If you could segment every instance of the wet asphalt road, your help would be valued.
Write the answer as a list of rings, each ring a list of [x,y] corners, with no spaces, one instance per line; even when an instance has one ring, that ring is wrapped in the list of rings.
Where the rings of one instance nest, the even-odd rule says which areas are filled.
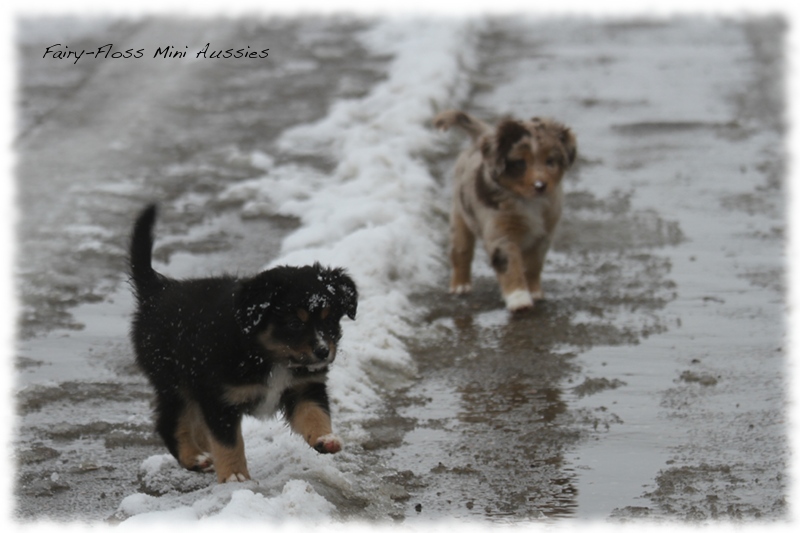
[[[464,108],[486,117],[545,104],[578,131],[581,158],[566,182],[567,210],[545,272],[546,300],[530,314],[510,319],[502,308],[488,267],[479,267],[474,294],[462,299],[443,298],[443,284],[415,297],[424,312],[415,337],[406,340],[419,369],[417,377],[387,375],[385,416],[365,423],[371,438],[363,448],[363,469],[378,472],[392,496],[384,517],[412,521],[431,516],[513,521],[540,518],[776,520],[787,517],[787,464],[783,249],[785,240],[783,123],[784,97],[776,87],[783,75],[782,24],[776,19],[733,22],[705,33],[709,46],[730,47],[741,85],[719,87],[729,73],[709,73],[709,89],[731,109],[725,120],[711,122],[646,118],[649,103],[628,95],[614,99],[601,94],[603,76],[623,76],[626,54],[613,52],[646,45],[661,53],[681,46],[683,23],[570,21],[571,32],[533,31],[510,20],[495,20],[481,28],[479,67],[469,76],[475,90]],[[21,41],[18,140],[20,339],[17,366],[24,389],[18,396],[16,515],[19,519],[102,520],[113,514],[121,498],[139,489],[136,470],[143,459],[164,452],[150,430],[147,386],[131,364],[125,321],[130,305],[124,282],[124,248],[131,216],[143,203],[157,197],[165,207],[160,229],[166,243],[157,252],[183,275],[235,268],[246,273],[267,264],[294,221],[278,217],[242,219],[235,204],[221,204],[214,196],[228,184],[260,175],[250,152],[277,153],[272,144],[284,128],[322,117],[333,99],[361,96],[382,78],[388,58],[370,56],[352,37],[365,20],[312,18],[211,22],[147,19],[97,25],[75,48],[113,41],[122,49],[170,37],[174,42],[268,40],[273,59],[259,64],[194,64],[179,70],[160,62],[54,64],[39,60],[38,51],[52,39],[42,29]],[[530,94],[512,88],[526,75],[573,69],[588,71],[569,88]],[[431,171],[445,184],[458,144],[454,140],[448,153],[430,157]],[[344,517],[363,517],[363,501],[336,500]],[[696,164],[701,152],[708,168],[735,169],[728,183]],[[335,162],[311,161],[324,171]],[[444,200],[439,224],[446,232]],[[664,69],[683,67],[664,61]]]

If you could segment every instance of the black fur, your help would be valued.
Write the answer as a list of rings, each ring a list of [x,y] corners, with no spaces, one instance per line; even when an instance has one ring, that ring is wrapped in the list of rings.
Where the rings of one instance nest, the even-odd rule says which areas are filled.
[[[503,121],[498,124],[496,132],[496,147],[495,154],[498,164],[502,162],[512,147],[524,137],[529,137],[530,133],[524,125],[516,121],[508,119]]]
[[[278,267],[249,278],[225,276],[177,281],[157,273],[151,266],[156,206],[150,205],[142,212],[135,223],[130,246],[130,275],[137,303],[131,334],[137,362],[154,386],[156,397],[156,427],[171,453],[178,458],[176,431],[179,419],[189,404],[199,406],[204,421],[214,438],[222,444],[233,446],[242,415],[253,412],[264,401],[266,392],[231,400],[230,391],[253,385],[265,385],[271,373],[279,367],[287,368],[291,377],[276,406],[289,420],[298,401],[311,401],[329,413],[325,381],[328,365],[335,357],[335,349],[341,335],[339,321],[343,315],[355,319],[357,304],[357,291],[354,282],[342,269],[325,268],[317,264],[301,267]]]

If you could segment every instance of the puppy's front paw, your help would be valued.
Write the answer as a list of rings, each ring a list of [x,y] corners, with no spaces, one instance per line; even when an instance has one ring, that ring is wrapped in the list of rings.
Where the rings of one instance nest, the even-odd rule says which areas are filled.
[[[226,483],[235,482],[242,482],[246,481],[250,479],[249,475],[241,473],[233,473],[222,481]]]
[[[342,448],[342,442],[337,436],[332,433],[319,437],[313,447],[320,453],[338,453]]]
[[[451,285],[449,293],[457,295],[461,295],[469,293],[472,289],[471,284],[468,283],[464,284]]]
[[[516,290],[505,296],[506,307],[509,311],[516,312],[532,308],[534,304],[534,300],[529,292],[525,290]]]

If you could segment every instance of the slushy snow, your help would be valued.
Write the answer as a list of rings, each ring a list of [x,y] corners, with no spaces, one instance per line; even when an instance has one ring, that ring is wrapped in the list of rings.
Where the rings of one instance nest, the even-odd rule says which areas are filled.
[[[336,507],[314,489],[315,484],[346,494],[362,481],[354,471],[359,445],[367,436],[360,423],[378,414],[383,391],[366,370],[375,363],[412,375],[414,365],[400,338],[408,332],[407,320],[415,315],[408,296],[414,291],[436,284],[442,272],[442,239],[447,236],[444,223],[433,218],[436,207],[446,204],[445,194],[429,172],[423,156],[442,142],[429,123],[434,114],[466,97],[463,66],[472,56],[468,23],[454,20],[385,19],[361,35],[364,44],[377,54],[392,54],[387,78],[362,99],[337,101],[323,120],[286,131],[277,143],[281,151],[292,154],[323,153],[338,164],[330,175],[297,164],[275,165],[272,155],[255,152],[249,159],[266,174],[259,178],[231,186],[222,198],[244,200],[243,216],[265,213],[297,216],[302,226],[283,241],[280,257],[272,264],[306,265],[318,261],[326,266],[345,267],[357,284],[360,296],[356,321],[343,319],[343,336],[338,357],[330,373],[329,384],[334,430],[343,438],[345,449],[335,456],[316,453],[281,420],[244,419],[243,430],[252,481],[219,485],[214,477],[183,471],[172,457],[166,454],[149,458],[142,465],[142,479],[150,494],[132,494],[122,501],[118,515],[129,517],[122,525],[201,520],[205,522],[235,519],[326,521],[336,518]]]

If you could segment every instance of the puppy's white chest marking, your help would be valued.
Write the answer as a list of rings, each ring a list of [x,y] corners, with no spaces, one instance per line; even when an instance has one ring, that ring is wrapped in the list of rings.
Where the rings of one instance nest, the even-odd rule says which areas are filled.
[[[271,418],[276,414],[279,408],[280,399],[283,393],[291,384],[293,376],[288,368],[280,366],[275,366],[265,380],[264,384],[266,391],[264,399],[253,413],[253,416],[260,418]]]

